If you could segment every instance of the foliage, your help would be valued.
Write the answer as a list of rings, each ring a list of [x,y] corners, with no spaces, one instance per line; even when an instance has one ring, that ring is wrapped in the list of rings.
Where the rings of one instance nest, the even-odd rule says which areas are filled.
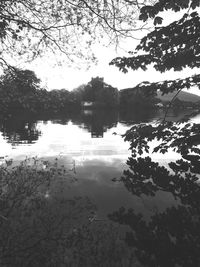
[[[198,12],[194,11],[200,4],[197,0],[189,1],[187,0],[180,3],[177,1],[164,1],[160,0],[151,6],[144,6],[141,10],[140,19],[146,21],[149,17],[154,18],[161,11],[170,9],[177,12],[183,9],[189,8],[180,20],[173,22],[166,26],[155,27],[155,30],[145,36],[136,48],[136,55],[128,58],[116,58],[110,63],[117,66],[122,70],[126,72],[128,67],[135,70],[141,67],[144,71],[147,69],[146,65],[153,64],[155,69],[162,72],[174,68],[174,70],[181,70],[187,66],[193,68],[199,66],[199,16]],[[198,135],[199,125],[192,125],[188,124],[184,125],[171,123],[166,123],[164,118],[163,122],[159,125],[137,125],[128,131],[126,138],[131,142],[131,147],[133,150],[133,156],[137,151],[141,156],[144,148],[148,153],[148,147],[147,142],[155,139],[162,140],[161,145],[153,151],[167,152],[170,147],[179,152],[183,155],[192,152],[199,153],[199,149],[196,147],[199,143]],[[190,89],[190,87],[199,86],[199,74],[183,79],[153,83],[144,82],[133,88],[136,90],[145,90],[147,95],[151,95],[154,91],[161,90],[162,94],[178,90],[177,95],[184,88]]]
[[[132,109],[136,108],[140,109],[143,107],[147,108],[151,108],[155,107],[156,102],[158,102],[158,100],[154,97],[156,96],[155,91],[152,92],[148,90],[146,90],[146,87],[144,87],[141,86],[143,85],[137,87],[120,90],[120,107],[127,109],[128,107],[128,109],[132,108]],[[146,81],[145,83],[142,84],[146,84]]]
[[[198,252],[200,247],[199,237],[199,212],[198,208],[189,208],[180,206],[176,207],[168,208],[165,212],[156,214],[153,215],[150,222],[145,221],[140,214],[136,214],[132,209],[127,211],[123,208],[110,216],[115,221],[130,227],[131,231],[127,232],[126,240],[129,245],[135,247],[137,257],[143,266],[147,266],[152,267],[156,265],[164,267],[171,266],[173,267],[178,266],[188,267],[186,266],[198,266],[200,261]]]
[[[200,246],[200,237],[199,233],[200,219],[199,201],[200,197],[199,175],[200,171],[200,137],[199,132],[200,124],[187,122],[190,117],[185,118],[179,122],[166,122],[166,113],[162,123],[146,124],[136,124],[124,134],[125,141],[130,142],[131,157],[127,161],[128,169],[124,171],[123,176],[115,181],[122,182],[128,191],[142,199],[151,199],[161,194],[163,198],[173,198],[173,205],[162,210],[157,207],[150,210],[151,215],[148,221],[143,214],[137,214],[134,209],[127,210],[123,207],[109,216],[110,219],[123,225],[129,226],[126,237],[127,244],[135,248],[138,260],[145,266],[200,266],[199,250]],[[179,71],[186,67],[199,67],[199,29],[200,23],[198,9],[200,2],[195,0],[175,1],[167,1],[159,0],[150,6],[146,5],[140,9],[140,19],[145,21],[149,18],[154,19],[155,30],[145,36],[140,43],[131,57],[116,58],[111,63],[125,72],[130,68],[134,70],[139,68],[146,70],[148,65],[152,64],[155,69],[162,72],[172,69]],[[145,89],[148,95],[160,89],[163,94],[177,90],[177,94],[184,88],[199,86],[199,74],[188,78],[154,83],[146,82],[139,84],[136,89]],[[173,22],[166,26],[157,25],[162,23],[162,17],[156,15],[165,10],[171,10],[176,12],[185,11],[180,20]],[[170,163],[165,162],[165,167],[153,160],[153,153],[165,154],[171,151],[177,152],[177,160],[172,158]]]
[[[26,0],[21,1],[17,0],[3,0],[0,4],[0,29],[1,63],[6,65],[10,58],[21,59],[31,60],[40,55],[58,52],[64,53],[67,57],[65,58],[72,61],[78,57],[83,57],[87,60],[94,56],[84,51],[96,40],[101,43],[105,35],[108,42],[116,42],[120,38],[131,34],[131,30],[136,30],[135,23],[133,18],[137,16],[137,11],[145,0],[134,2],[130,2],[126,0],[122,0],[115,2],[110,0],[104,1],[99,0],[97,1],[74,0],[76,1],[62,0],[45,1],[41,0]]]
[[[81,103],[83,100],[84,90],[86,85],[84,84],[81,85],[71,91],[71,100],[78,103],[80,106],[81,104]]]
[[[175,71],[179,71],[186,67],[194,68],[199,66],[199,44],[200,40],[199,35],[200,20],[199,16],[197,12],[193,12],[193,13],[189,15],[185,14],[182,19],[174,22],[167,26],[157,28],[142,39],[136,49],[136,51],[144,51],[142,55],[135,56],[128,58],[118,58],[113,61],[112,64],[115,64],[119,67],[126,72],[127,71],[126,67],[131,68],[135,70],[139,68],[146,70],[148,65],[154,63],[153,66],[157,71],[163,72],[169,70],[173,68]],[[181,36],[181,38],[177,38],[177,36]]]
[[[133,251],[125,246],[117,227],[107,221],[97,222],[93,221],[93,217],[96,209],[94,204],[86,197],[69,197],[64,190],[72,185],[76,180],[74,174],[59,164],[57,158],[52,164],[48,161],[35,158],[23,160],[18,166],[8,160],[4,166],[0,166],[0,255],[0,265],[5,267],[40,266],[103,266],[113,266],[132,265],[136,262],[133,256]]]
[[[118,89],[111,86],[104,82],[104,79],[100,77],[96,77],[91,79],[91,80],[87,85],[83,85],[78,88],[72,92],[72,93],[74,97],[75,101],[77,101],[81,104],[82,101],[88,101],[95,102],[96,107],[114,107],[118,106],[119,102],[119,98]]]
[[[64,237],[63,229],[70,229],[70,223],[67,223],[66,216],[74,218],[75,202],[72,205],[69,200],[62,200],[56,197],[56,192],[50,192],[50,186],[54,181],[54,179],[63,180],[65,176],[70,178],[68,179],[69,183],[71,174],[67,174],[64,169],[56,167],[57,162],[50,167],[46,161],[39,162],[35,157],[31,160],[26,160],[15,167],[7,161],[5,166],[1,166],[0,171],[0,181],[1,185],[0,198],[1,209],[0,218],[1,229],[0,234],[1,245],[0,254],[0,261],[2,266],[24,266],[29,263],[32,266],[38,266],[43,262],[48,265],[51,261],[56,263],[57,259],[56,253],[61,252],[62,236]],[[51,253],[52,257],[48,258]]]
[[[124,171],[123,175],[118,181],[122,182],[128,191],[145,201],[144,199],[156,198],[157,194],[162,194],[162,198],[169,198],[173,197],[174,202],[171,207],[167,207],[164,211],[159,209],[159,203],[149,211],[151,215],[148,221],[142,213],[138,214],[134,209],[127,210],[123,207],[108,216],[110,219],[120,224],[125,225],[130,227],[126,234],[126,241],[128,245],[135,248],[138,260],[144,265],[151,266],[198,266],[200,262],[199,252],[200,244],[200,237],[199,233],[200,221],[200,211],[199,207],[200,193],[199,179],[198,172],[194,171],[190,172],[192,166],[185,160],[179,160],[175,162],[171,162],[167,167],[161,166],[156,162],[152,161],[150,157],[140,158],[129,157],[127,163],[128,169]]]
[[[90,266],[88,267],[97,266],[116,267],[125,266],[131,266],[140,267],[140,265],[135,257],[133,249],[127,246],[123,239],[118,227],[117,227],[111,222],[104,221],[104,222],[97,221],[87,226],[79,229],[73,236],[70,240],[69,244],[69,248],[71,248],[71,254],[75,254],[70,258],[69,266]]]
[[[4,70],[4,74],[0,78],[0,100],[1,114],[5,114],[9,112],[16,112],[18,111],[18,109],[26,110],[30,109],[31,112],[35,105],[37,101],[35,95],[39,87],[40,80],[36,76],[34,72],[29,70],[23,70],[16,68],[9,68]]]
[[[104,82],[103,78],[97,77],[96,78],[92,78],[90,82],[85,86],[84,91],[83,100],[88,101],[99,101],[99,98],[103,90],[104,86]]]
[[[40,88],[40,80],[36,76],[34,72],[30,70],[22,70],[14,67],[4,70],[4,74],[0,78],[1,83],[0,86],[0,106],[1,114],[5,116],[12,115],[21,112],[25,111],[29,113],[36,114],[48,112],[52,113],[52,114],[65,111],[75,107],[77,105],[72,101],[72,97],[67,90],[53,90],[49,92],[47,90]]]
[[[179,71],[186,67],[194,68],[199,66],[199,29],[200,25],[199,14],[196,10],[191,13],[185,13],[180,20],[172,22],[172,23],[166,26],[155,27],[155,30],[148,34],[141,40],[134,53],[135,55],[131,57],[119,57],[113,60],[110,64],[115,65],[122,71],[127,72],[128,68],[135,70],[139,68],[146,70],[148,65],[152,64],[155,69],[162,72],[172,69]],[[140,19],[145,21],[148,17],[155,18],[156,14],[160,11],[171,9],[176,12],[181,10],[183,8],[189,8],[190,11],[200,6],[199,1],[194,0],[178,1],[173,2],[171,1],[164,1],[160,0],[155,5],[149,6],[144,6],[141,10]],[[166,93],[185,88],[189,88],[195,85],[199,86],[199,74],[184,79],[175,81],[167,81],[160,83],[147,83],[148,90],[156,90],[161,88],[162,93]]]
[[[158,13],[163,11],[170,10],[177,12],[181,11],[183,9],[188,9],[188,8],[193,10],[200,6],[200,4],[198,0],[186,0],[182,1],[174,0],[176,1],[164,0],[158,0],[160,1],[156,1],[154,5],[150,6],[146,5],[140,9],[140,19],[144,21],[145,21],[149,18],[155,18]],[[156,24],[155,22],[154,20],[154,24]]]
[[[84,98],[85,100],[94,101],[99,103],[99,105],[110,106],[108,107],[113,107],[118,105],[118,90],[109,85],[104,82],[103,78],[97,77],[96,78],[92,78],[85,88],[85,93]]]
[[[25,94],[30,92],[34,92],[35,90],[39,88],[40,79],[38,79],[33,71],[29,70],[24,70],[16,68],[8,68],[4,70],[4,74],[0,77],[1,85],[1,87],[6,88],[3,90],[8,90],[10,89],[21,92],[21,93]]]
[[[150,153],[148,142],[155,140],[160,141],[159,145],[154,145],[153,152],[157,152],[166,153],[169,149],[173,149],[174,151],[180,153],[182,156],[191,152],[199,153],[200,151],[198,147],[200,143],[200,137],[199,132],[200,124],[190,123],[184,123],[178,122],[180,123],[170,122],[164,122],[161,124],[142,124],[133,126],[130,130],[128,130],[124,136],[126,141],[130,141],[130,149],[135,157],[138,152],[140,155],[144,152]]]
[[[129,105],[124,99],[124,94],[126,90],[119,92],[118,89],[104,82],[103,78],[97,77],[92,79],[86,85],[82,85],[70,92],[64,89],[58,90],[55,89],[48,92],[48,91],[40,87],[40,81],[32,70],[24,70],[12,67],[4,70],[4,74],[0,78],[0,111],[3,116],[8,116],[25,111],[31,114],[35,114],[48,113],[55,114],[63,112],[68,112],[81,109],[82,101],[91,101],[95,102],[95,107],[103,107],[116,108],[120,105],[126,109]],[[134,94],[133,97],[127,96],[128,100],[130,104],[139,102],[145,106],[152,105],[154,102],[154,96],[152,96],[150,101],[143,92],[142,88],[140,93],[137,98]]]
[[[46,89],[42,89],[39,84],[40,80],[36,76],[34,72],[30,70],[23,70],[11,67],[5,70],[3,75],[0,78],[0,110],[2,115],[12,115],[18,112],[26,111],[33,114],[48,113],[55,114],[67,111],[76,110],[81,110],[81,101],[96,101],[101,106],[106,106],[113,107],[117,106],[119,101],[118,90],[105,83],[102,78],[97,77],[92,79],[87,85],[84,85],[70,92],[64,89],[59,90],[55,89],[48,92]]]

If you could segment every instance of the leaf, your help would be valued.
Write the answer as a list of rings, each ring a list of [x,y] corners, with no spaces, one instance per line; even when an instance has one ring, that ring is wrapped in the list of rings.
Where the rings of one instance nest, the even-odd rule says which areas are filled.
[[[159,16],[155,17],[154,21],[154,25],[162,24],[163,18],[161,17],[157,17]]]
[[[145,22],[148,18],[149,17],[145,14],[140,14],[139,19],[140,20],[144,21]]]

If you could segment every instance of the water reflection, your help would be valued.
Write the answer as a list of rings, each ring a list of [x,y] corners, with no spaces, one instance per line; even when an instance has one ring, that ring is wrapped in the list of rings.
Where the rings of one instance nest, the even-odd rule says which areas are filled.
[[[110,129],[115,128],[119,123],[123,123],[124,125],[129,126],[135,123],[146,122],[161,119],[163,116],[164,111],[159,109],[143,110],[140,109],[128,111],[120,110],[112,109],[114,110],[83,110],[80,112],[76,112],[68,114],[61,114],[54,117],[48,117],[48,115],[42,115],[40,119],[31,117],[27,114],[20,115],[16,117],[5,120],[0,121],[0,129],[3,137],[10,143],[14,146],[21,144],[32,144],[36,142],[43,133],[38,129],[38,124],[42,121],[44,125],[50,120],[52,124],[67,125],[71,120],[72,125],[76,125],[90,133],[90,138],[103,138],[105,133]],[[170,118],[173,118],[174,114],[169,113]],[[176,117],[181,115],[180,114],[176,115]]]
[[[0,121],[0,127],[3,137],[13,146],[15,146],[19,144],[31,144],[36,142],[41,134],[41,132],[37,127],[37,122],[33,120],[27,119],[16,118],[14,119],[8,119],[5,121]]]
[[[136,108],[138,109],[128,110],[121,110],[119,113],[119,120],[120,122],[130,126],[131,125],[135,124],[133,123],[138,123],[147,122],[153,120],[158,119],[158,120],[162,118],[164,113],[162,109],[146,109]]]
[[[199,254],[200,244],[200,188],[197,182],[197,178],[192,174],[184,176],[185,169],[178,161],[176,167],[180,165],[180,170],[174,174],[165,168],[160,166],[149,158],[137,159],[129,158],[126,165],[119,159],[101,161],[97,159],[80,161],[66,168],[67,158],[62,157],[57,160],[47,159],[40,161],[35,157],[33,165],[21,163],[18,167],[0,168],[1,195],[0,200],[0,264],[7,267],[36,266],[94,266],[94,262],[97,262],[96,266],[165,266],[184,266],[199,266],[200,260]],[[108,218],[116,224],[111,224]]]
[[[73,124],[77,125],[81,128],[85,129],[89,132],[91,133],[91,138],[103,138],[104,133],[109,129],[116,126],[118,121],[118,111],[116,110],[82,110],[82,112],[71,117],[71,120]]]
[[[186,165],[179,162],[170,165],[175,174],[154,162],[149,158],[135,160],[131,158],[128,149],[129,145],[123,141],[120,135],[128,129],[130,124],[161,118],[161,112],[135,114],[129,117],[114,110],[109,113],[107,111],[78,113],[39,121],[35,120],[22,120],[16,123],[7,121],[1,126],[4,139],[1,142],[1,153],[7,153],[20,161],[20,152],[23,157],[37,155],[44,158],[38,170],[36,164],[16,167],[0,168],[0,265],[6,267],[68,266],[72,267],[83,266],[153,266],[167,267],[188,266],[200,266],[199,252],[200,246],[200,189],[193,174],[186,176]],[[6,143],[13,133],[24,132],[24,128],[29,135],[21,134],[19,145],[13,152],[8,149],[10,144]],[[30,133],[35,130],[38,134],[36,143],[32,139],[31,147],[25,144],[30,138]],[[103,134],[103,138],[90,138],[93,132],[98,136]],[[57,157],[56,165],[49,163]]]

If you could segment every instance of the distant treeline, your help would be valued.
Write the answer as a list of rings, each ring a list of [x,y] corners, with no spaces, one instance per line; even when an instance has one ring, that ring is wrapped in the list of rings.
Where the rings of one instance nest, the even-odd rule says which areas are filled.
[[[5,70],[3,75],[0,78],[0,111],[3,115],[7,114],[11,114],[19,112],[27,112],[35,114],[47,112],[55,113],[66,110],[73,109],[76,107],[76,103],[73,101],[73,97],[68,90],[56,90],[48,91],[40,87],[40,79],[38,79],[33,71],[27,70],[23,70],[10,68]]]
[[[23,70],[15,68],[8,68],[0,78],[0,111],[3,116],[19,112],[27,112],[35,114],[42,113],[50,113],[55,114],[61,112],[78,110],[84,107],[84,104],[88,108],[127,108],[144,105],[149,107],[153,106],[155,101],[151,100],[155,98],[152,95],[150,98],[141,93],[136,90],[134,91],[129,89],[121,91],[105,83],[103,79],[99,77],[93,78],[91,80],[88,84],[80,86],[72,91],[64,90],[66,89],[57,90],[57,89],[49,91],[40,87],[40,79],[38,79],[34,72],[30,70]]]

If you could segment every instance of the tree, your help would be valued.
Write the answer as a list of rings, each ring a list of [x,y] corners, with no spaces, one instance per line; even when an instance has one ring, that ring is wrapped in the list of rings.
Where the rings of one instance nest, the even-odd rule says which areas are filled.
[[[159,0],[154,6],[145,6],[141,8],[140,19],[145,21],[149,18],[154,18],[155,30],[148,34],[141,40],[134,53],[135,54],[139,54],[129,57],[119,57],[114,59],[110,64],[115,65],[124,72],[127,72],[129,68],[136,70],[140,68],[143,70],[147,70],[148,65],[152,64],[155,69],[162,72],[172,69],[179,71],[186,67],[194,68],[195,67],[199,67],[199,54],[200,50],[199,46],[200,40],[199,32],[200,28],[200,18],[198,12],[193,10],[200,6],[200,2],[195,0],[177,1],[165,1]],[[143,88],[145,87],[149,90],[147,91],[160,89],[162,93],[166,93],[185,88],[189,88],[195,85],[199,86],[200,79],[200,75],[195,75],[189,78],[174,80],[176,81],[166,81],[158,83],[149,83],[138,85]],[[183,9],[187,9],[185,13],[180,20],[172,22],[172,23],[166,26],[156,26],[162,23],[162,18],[155,15],[162,11],[170,9],[177,12]]]
[[[104,79],[100,77],[94,77],[96,78],[92,78],[90,82],[86,85],[84,89],[84,93],[83,96],[85,101],[100,101],[100,99],[99,98],[103,91],[104,85]]]
[[[8,64],[10,58],[32,60],[38,56],[47,53],[54,52],[60,52],[65,54],[69,60],[73,61],[76,57],[83,57],[87,60],[89,54],[85,52],[85,48],[90,47],[94,40],[103,41],[102,37],[106,37],[108,43],[118,41],[120,37],[131,35],[132,31],[136,30],[134,19],[137,17],[137,11],[142,4],[147,0],[135,1],[129,1],[125,0],[115,1],[110,0],[102,1],[100,0],[96,1],[74,0],[76,1],[64,0],[51,0],[46,1],[40,0],[3,0],[0,4],[0,30],[1,64]],[[90,59],[94,56],[90,54]]]
[[[127,210],[123,208],[110,215],[111,219],[121,224],[129,226],[126,238],[127,243],[134,248],[139,261],[146,266],[196,266],[200,265],[199,249],[200,245],[199,226],[200,219],[199,200],[200,188],[199,184],[200,164],[200,124],[188,122],[189,116],[178,122],[168,122],[165,115],[161,123],[141,124],[134,125],[124,136],[125,140],[130,142],[131,157],[127,161],[128,169],[118,181],[123,182],[128,191],[141,198],[145,197],[154,197],[157,192],[172,196],[176,205],[163,211],[156,209],[152,212],[150,220],[146,221],[142,214],[138,214],[132,209]],[[200,19],[199,12],[200,2],[196,0],[173,1],[167,0],[159,0],[150,6],[144,6],[140,12],[140,19],[144,21],[150,18],[154,20],[155,29],[141,40],[132,56],[128,57],[118,57],[112,61],[110,65],[115,65],[125,72],[131,69],[135,70],[140,69],[147,70],[148,65],[152,64],[155,69],[162,72],[172,69],[179,71],[187,67],[194,68],[199,66],[199,58],[200,52],[199,48],[200,40],[199,30],[200,26]],[[148,82],[137,85],[135,89],[144,89],[150,94],[160,89],[163,94],[176,91],[176,96],[182,89],[196,86],[200,88],[200,74],[195,74],[194,76],[175,80],[153,83]],[[172,150],[177,152],[180,159],[171,162],[164,167],[150,158],[148,154],[157,153],[166,153]],[[160,12],[170,10],[182,13],[182,18],[163,27]],[[157,141],[152,143],[150,147],[150,141]],[[147,154],[145,158],[143,153]]]
[[[96,102],[96,105],[100,107],[114,107],[118,106],[119,102],[119,96],[118,89],[113,87],[112,86],[107,84],[104,82],[104,78],[100,77],[97,76],[97,77],[91,79],[91,81],[85,86],[83,91],[82,92],[82,99],[85,101],[89,101]]]
[[[148,96],[148,92],[149,91],[141,89],[139,86],[136,88],[130,88],[124,89],[120,91],[120,104],[122,108],[129,108],[127,109],[133,108],[137,108],[141,109],[142,106],[146,108],[150,108],[154,107],[156,102],[157,102],[156,97],[155,99],[156,93],[152,95],[152,91]]]
[[[195,0],[175,1],[167,1],[159,0],[154,5],[142,7],[140,13],[140,19],[145,21],[149,18],[155,19],[154,20],[155,29],[141,40],[139,45],[137,46],[133,56],[129,57],[119,57],[114,59],[110,64],[119,67],[120,70],[127,72],[129,68],[135,70],[140,68],[145,71],[148,65],[152,64],[155,69],[162,72],[172,69],[179,71],[187,67],[193,68],[195,67],[199,67],[200,39],[199,33],[200,25],[200,17],[197,9],[200,7],[200,2]],[[198,153],[200,151],[197,146],[199,141],[199,125],[186,124],[185,126],[173,123],[165,122],[166,116],[165,116],[161,125],[138,126],[142,133],[142,138],[151,140],[156,137],[163,140],[163,144],[166,144],[166,141],[174,140],[173,149],[185,155],[187,153],[192,151]],[[159,89],[164,94],[170,92],[177,91],[177,95],[182,89],[186,88],[188,89],[194,86],[200,87],[200,74],[196,74],[192,76],[182,79],[173,80],[154,83],[147,82],[137,85],[135,89],[143,89],[149,94],[154,92]],[[180,20],[173,22],[166,26],[157,26],[158,24],[162,24],[162,17],[157,16],[158,12],[169,10],[176,12],[185,11]],[[146,142],[142,143],[141,138],[134,139],[137,132],[135,126],[132,130],[132,148],[137,147],[141,153],[141,148],[149,149],[146,147]],[[163,148],[161,144],[156,150],[156,152],[160,151],[164,153],[168,150],[169,146]],[[193,135],[192,138],[188,138],[188,134]],[[188,142],[183,142],[183,139],[188,140]],[[129,138],[130,136],[131,129],[128,134]]]
[[[13,89],[19,92],[24,93],[29,93],[36,90],[37,89],[39,89],[39,86],[40,80],[33,71],[29,70],[24,70],[17,68],[15,68],[11,67],[13,68],[8,68],[4,70],[4,74],[0,77],[1,88],[4,90],[9,89]]]

